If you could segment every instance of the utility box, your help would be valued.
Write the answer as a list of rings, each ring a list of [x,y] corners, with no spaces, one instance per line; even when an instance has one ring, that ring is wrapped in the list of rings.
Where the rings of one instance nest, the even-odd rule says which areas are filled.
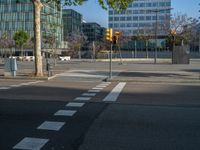
[[[5,58],[4,72],[4,76],[10,76],[15,77],[16,75],[17,67],[17,63],[16,58],[7,58],[6,60]]]
[[[190,62],[190,47],[188,46],[175,46],[173,50],[172,59],[172,64],[189,64]]]

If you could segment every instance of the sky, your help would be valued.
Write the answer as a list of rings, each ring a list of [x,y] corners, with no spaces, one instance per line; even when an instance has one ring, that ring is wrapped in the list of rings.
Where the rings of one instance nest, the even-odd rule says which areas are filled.
[[[98,3],[98,0],[88,0],[84,5],[80,6],[73,7],[69,7],[67,8],[73,9],[77,11],[83,15],[83,19],[87,22],[96,22],[102,26],[105,27],[109,26],[108,25],[108,12],[100,7]],[[188,17],[193,17],[197,19],[199,16],[200,18],[200,11],[199,13],[200,8],[200,4],[199,6],[200,1],[198,0],[170,0],[172,1],[172,5],[173,11],[172,9],[172,14],[179,12],[182,14],[187,14]]]

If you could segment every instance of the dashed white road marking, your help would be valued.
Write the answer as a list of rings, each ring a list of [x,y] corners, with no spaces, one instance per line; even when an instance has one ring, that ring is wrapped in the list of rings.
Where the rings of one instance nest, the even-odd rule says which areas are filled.
[[[88,101],[92,98],[90,97],[78,97],[73,100],[82,101]]]
[[[72,110],[59,110],[53,115],[56,116],[72,116],[78,111]]]
[[[12,87],[0,87],[0,90],[7,90],[11,88]]]
[[[34,138],[28,137],[26,137],[16,145],[12,148],[14,149],[29,150],[39,150],[50,140],[48,139]]]
[[[58,122],[50,121],[46,121],[42,123],[37,129],[45,130],[49,130],[58,131],[65,125],[65,122]]]
[[[28,85],[40,83],[45,81],[34,81],[36,82],[32,82],[22,83],[14,85],[10,85],[7,87],[0,87],[0,90],[5,90],[10,89],[16,87],[27,86]]]
[[[66,105],[68,107],[81,107],[85,105],[85,103],[77,103],[71,102]]]
[[[102,90],[104,88],[95,87],[93,88],[91,89],[93,90]]]
[[[20,87],[22,85],[10,85],[10,87]]]
[[[99,90],[88,90],[88,92],[95,93],[97,93],[101,91]]]
[[[127,84],[124,82],[120,82],[107,96],[102,100],[105,101],[111,101],[112,102],[116,101],[119,95],[125,86]]]
[[[110,85],[112,83],[110,82],[103,82],[98,85]]]
[[[96,93],[83,93],[82,96],[89,96],[93,97],[96,96]]]
[[[103,88],[107,87],[107,85],[97,85],[96,88]]]

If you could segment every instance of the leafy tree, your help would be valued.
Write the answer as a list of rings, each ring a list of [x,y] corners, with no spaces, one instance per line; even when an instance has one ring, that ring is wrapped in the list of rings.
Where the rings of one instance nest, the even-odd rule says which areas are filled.
[[[40,22],[41,16],[41,10],[43,6],[42,1],[40,0],[29,0],[33,3],[34,11],[34,45],[35,63],[35,75],[38,76],[43,76],[42,62],[41,51],[41,32],[40,26],[41,28]],[[134,1],[135,0],[98,0],[99,5],[102,6],[103,9],[108,9],[106,8],[110,7],[116,10],[123,10],[127,8],[129,4],[130,3]],[[63,0],[63,5],[69,5],[67,6],[76,5],[81,5],[87,1],[88,0]],[[56,2],[57,6],[60,6],[60,0],[46,0],[44,3]],[[24,0],[17,0],[15,1],[19,3],[23,1]]]
[[[29,36],[28,33],[22,30],[19,31],[18,31],[14,34],[13,38],[15,41],[16,46],[20,47],[21,51],[21,56],[23,56],[23,48],[28,41],[29,40]]]

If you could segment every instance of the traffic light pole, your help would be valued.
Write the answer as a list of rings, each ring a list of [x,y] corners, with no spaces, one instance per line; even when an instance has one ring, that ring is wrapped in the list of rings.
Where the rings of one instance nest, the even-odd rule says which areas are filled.
[[[112,53],[113,43],[111,43],[110,52],[109,56],[110,55],[109,69],[109,78],[112,79]]]

